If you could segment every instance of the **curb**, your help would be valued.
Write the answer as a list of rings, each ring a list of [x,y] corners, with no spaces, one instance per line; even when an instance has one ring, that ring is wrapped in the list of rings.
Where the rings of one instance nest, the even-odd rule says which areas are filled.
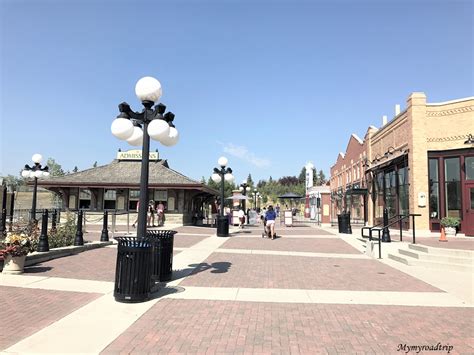
[[[108,242],[93,242],[87,243],[82,246],[71,246],[52,249],[47,252],[35,252],[28,254],[25,262],[25,266],[29,266],[54,259],[72,255],[77,254],[84,251],[95,249],[114,244],[110,241]]]

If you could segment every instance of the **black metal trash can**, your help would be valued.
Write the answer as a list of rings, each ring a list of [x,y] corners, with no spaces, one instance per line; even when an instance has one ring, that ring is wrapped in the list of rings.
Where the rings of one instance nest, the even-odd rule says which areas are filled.
[[[133,303],[146,301],[149,297],[150,289],[152,254],[152,243],[148,240],[138,240],[132,237],[114,237],[118,242],[115,280],[114,293],[115,301],[122,302]]]
[[[227,216],[220,216],[220,214],[217,218],[217,236],[220,237],[228,237],[229,233],[229,220]]]
[[[350,213],[342,213],[338,215],[337,214],[338,220],[338,229],[339,233],[349,234],[353,234],[352,233],[350,222]]]
[[[172,277],[173,248],[174,240],[174,235],[178,232],[171,230],[147,230],[147,238],[152,242],[152,265],[151,278],[160,281],[170,281]]]

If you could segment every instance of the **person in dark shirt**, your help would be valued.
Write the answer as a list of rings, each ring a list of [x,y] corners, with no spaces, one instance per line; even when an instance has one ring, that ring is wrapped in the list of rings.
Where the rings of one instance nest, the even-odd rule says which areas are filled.
[[[271,231],[270,232],[270,234],[269,234],[272,240],[275,238],[275,225],[276,213],[274,210],[272,205],[270,205],[267,210],[265,215],[266,225],[267,230]]]

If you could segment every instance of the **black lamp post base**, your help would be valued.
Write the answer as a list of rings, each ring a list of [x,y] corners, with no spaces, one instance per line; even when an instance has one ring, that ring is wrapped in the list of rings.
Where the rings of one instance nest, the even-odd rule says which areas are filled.
[[[228,237],[229,235],[229,224],[228,217],[226,216],[218,216],[217,219],[217,236],[220,237]]]
[[[388,228],[384,228],[383,232],[382,233],[382,242],[386,243],[390,243],[391,241],[390,233],[389,232]]]

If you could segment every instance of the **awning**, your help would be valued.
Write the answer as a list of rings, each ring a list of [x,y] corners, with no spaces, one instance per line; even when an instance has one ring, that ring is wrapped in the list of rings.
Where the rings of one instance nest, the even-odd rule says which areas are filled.
[[[390,159],[372,166],[371,167],[366,169],[366,173],[372,171],[372,172],[381,170],[386,167],[399,164],[400,163],[406,159],[407,161],[407,154],[402,154],[391,159]]]

